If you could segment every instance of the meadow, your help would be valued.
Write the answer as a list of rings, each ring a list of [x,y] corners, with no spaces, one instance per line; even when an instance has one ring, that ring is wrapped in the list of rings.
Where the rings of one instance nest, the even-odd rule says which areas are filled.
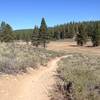
[[[52,100],[100,100],[100,56],[89,55],[78,53],[72,53],[72,56],[67,58],[62,59],[59,63],[58,62],[59,68],[57,70],[58,74],[58,78],[56,83],[57,83],[55,87]]]

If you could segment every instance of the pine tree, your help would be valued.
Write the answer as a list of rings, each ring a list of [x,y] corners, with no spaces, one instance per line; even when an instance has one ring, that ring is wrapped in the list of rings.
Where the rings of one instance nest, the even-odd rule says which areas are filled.
[[[54,29],[54,36],[55,40],[59,40],[60,38],[60,32],[58,24]]]
[[[40,39],[39,30],[37,26],[35,26],[33,31],[32,38],[32,45],[38,47],[38,46],[40,43]]]
[[[6,24],[3,20],[1,24],[1,28],[3,31],[3,29],[6,25]]]
[[[42,18],[40,29],[40,33],[41,43],[43,43],[43,47],[45,48],[46,47],[46,43],[48,43],[49,35],[47,31],[47,26],[44,18]]]
[[[14,36],[13,31],[10,25],[9,24],[5,24],[5,22],[3,22],[1,23],[1,27],[0,40],[2,42],[12,42],[14,40]]]
[[[99,46],[100,44],[100,24],[99,23],[95,23],[93,33],[91,37],[92,42],[94,47],[97,46]]]
[[[7,24],[3,21],[1,24],[0,29],[0,40],[2,43],[3,37],[3,31],[6,25]]]
[[[85,44],[86,44],[87,40],[87,34],[85,32],[85,27],[81,24],[78,28],[78,32],[76,37],[77,45],[82,46]]]

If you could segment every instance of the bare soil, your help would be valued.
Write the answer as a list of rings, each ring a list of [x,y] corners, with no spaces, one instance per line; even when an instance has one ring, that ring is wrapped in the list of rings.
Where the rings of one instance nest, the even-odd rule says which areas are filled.
[[[84,54],[89,54],[92,55],[90,54],[95,55],[99,55],[100,57],[100,47],[92,47],[92,44],[90,42],[86,43],[88,44],[82,47],[76,45],[76,42],[75,42],[71,40],[64,40],[60,41],[50,42],[49,46],[48,44],[48,48],[49,50],[60,51],[65,51],[71,53],[84,53],[82,54],[86,53]]]

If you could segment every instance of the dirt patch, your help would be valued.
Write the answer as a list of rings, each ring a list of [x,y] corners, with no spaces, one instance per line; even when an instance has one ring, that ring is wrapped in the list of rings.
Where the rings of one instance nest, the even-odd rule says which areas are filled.
[[[100,47],[90,47],[92,46],[90,42],[86,43],[88,44],[82,47],[76,45],[76,43],[77,42],[64,40],[60,42],[58,41],[50,42],[52,43],[48,44],[48,49],[50,50],[59,51],[63,51],[73,53],[78,53],[89,54],[92,55],[90,54],[95,55],[100,55]]]

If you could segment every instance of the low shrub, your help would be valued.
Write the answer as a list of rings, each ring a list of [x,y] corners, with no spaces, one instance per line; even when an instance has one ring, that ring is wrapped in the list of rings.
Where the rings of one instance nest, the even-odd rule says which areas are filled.
[[[39,67],[40,65],[45,66],[46,66],[48,61],[53,58],[59,56],[63,55],[62,54],[48,50],[46,50],[42,48],[43,49],[39,48],[34,48],[33,46],[29,45],[23,45],[19,44],[19,45],[15,43],[0,43],[0,71],[1,73],[14,74],[23,72],[27,72],[27,67],[29,67],[34,68],[34,69]]]
[[[65,58],[61,60],[58,64],[59,65],[59,69],[57,70],[58,74],[58,76],[59,80],[57,82],[54,94],[52,97],[53,100],[100,100],[100,57],[96,56],[90,56],[79,54],[73,54],[73,56],[71,57]],[[59,98],[61,97],[62,99]]]

